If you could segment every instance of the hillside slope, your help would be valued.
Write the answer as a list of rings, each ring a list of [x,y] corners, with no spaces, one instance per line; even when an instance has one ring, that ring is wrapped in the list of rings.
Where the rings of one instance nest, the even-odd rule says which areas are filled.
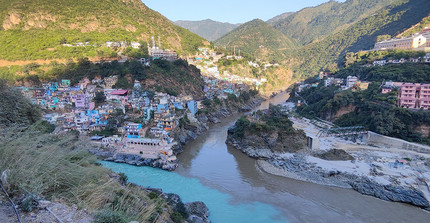
[[[274,25],[279,22],[279,21],[284,20],[290,16],[296,13],[294,12],[288,12],[281,14],[270,19],[265,22],[268,23],[272,25]]]
[[[182,27],[187,29],[192,32],[210,41],[214,41],[223,36],[234,29],[240,25],[241,24],[236,24],[224,23],[215,21],[208,19],[207,20],[197,21],[190,21],[180,20],[175,22],[175,24]]]
[[[236,50],[240,49],[244,53],[251,56],[262,59],[281,59],[285,53],[296,48],[296,45],[290,39],[268,24],[261,20],[255,19],[240,26],[231,32],[217,40],[214,44],[220,47],[226,47],[231,48],[236,47]]]
[[[412,35],[421,31],[426,27],[430,27],[430,15],[424,18],[417,24],[413,26],[404,32],[398,35],[397,37],[405,37],[411,35]]]
[[[402,0],[383,9],[353,25],[349,28],[329,36],[322,41],[309,45],[298,51],[294,58],[296,65],[295,69],[296,75],[313,76],[322,69],[335,70],[338,66],[343,64],[344,57],[347,52],[355,52],[362,50],[371,49],[376,41],[377,36],[386,34],[394,36],[400,33],[419,22],[430,13],[430,2],[427,0]]]
[[[147,42],[152,36],[159,37],[163,48],[169,48],[177,51],[181,54],[193,53],[200,44],[205,40],[183,28],[173,25],[168,19],[144,5],[140,0],[72,0],[68,1],[54,0],[0,0],[0,44],[3,48],[0,52],[0,59],[13,60],[27,60],[56,58],[109,56],[113,51],[99,46],[108,41],[142,41]],[[74,47],[66,47],[61,44],[74,44],[80,42],[87,42],[98,46]]]
[[[322,39],[326,36],[335,32],[346,28],[358,21],[370,15],[379,9],[387,5],[395,2],[397,0],[348,0],[343,3],[335,1],[330,1],[315,7],[306,8],[283,19],[277,21],[273,26],[289,37],[296,40],[304,45]]]

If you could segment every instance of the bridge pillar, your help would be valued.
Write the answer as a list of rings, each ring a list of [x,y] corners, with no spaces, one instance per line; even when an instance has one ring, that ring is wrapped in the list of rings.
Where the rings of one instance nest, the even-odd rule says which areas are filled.
[[[307,139],[307,145],[309,149],[314,150],[319,150],[320,148],[320,141],[318,137],[314,136],[308,136]]]

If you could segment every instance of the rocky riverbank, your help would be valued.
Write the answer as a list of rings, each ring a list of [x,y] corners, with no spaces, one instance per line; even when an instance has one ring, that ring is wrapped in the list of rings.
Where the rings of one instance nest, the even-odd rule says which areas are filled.
[[[187,216],[186,222],[193,223],[210,223],[209,214],[210,216],[209,210],[205,203],[199,201],[193,202],[183,203],[179,195],[171,193],[162,193],[162,189],[154,188],[144,188],[145,190],[158,196],[166,200],[173,210]]]
[[[346,173],[339,170],[326,170],[311,163],[307,163],[301,156],[293,156],[292,158],[280,159],[258,160],[257,162],[259,167],[266,172],[271,174],[314,183],[323,185],[340,187],[345,188],[351,188],[362,194],[376,197],[384,200],[411,204],[425,209],[430,210],[430,204],[423,193],[421,191],[410,188],[389,184],[387,185],[379,183],[369,177]]]
[[[408,203],[430,211],[428,179],[429,167],[425,165],[426,155],[413,153],[406,151],[397,151],[392,148],[389,153],[383,149],[355,143],[333,138],[331,144],[323,140],[321,150],[311,150],[304,146],[298,135],[291,134],[287,140],[285,137],[277,138],[275,133],[264,131],[259,132],[251,131],[246,127],[242,135],[237,134],[239,121],[228,132],[227,143],[256,159],[259,168],[268,173],[276,175],[323,185],[354,189],[362,194],[372,196],[389,201]],[[335,148],[339,142],[345,143],[344,147],[348,152]],[[284,143],[284,147],[278,146]]]
[[[105,161],[109,161],[119,163],[125,163],[130,165],[141,166],[148,166],[165,170],[172,171],[176,169],[178,165],[176,161],[170,161],[161,159],[157,159],[143,158],[139,155],[132,154],[120,153],[115,154],[114,151],[110,150],[107,151],[102,149],[89,149],[90,153],[94,154],[99,158],[104,160]]]

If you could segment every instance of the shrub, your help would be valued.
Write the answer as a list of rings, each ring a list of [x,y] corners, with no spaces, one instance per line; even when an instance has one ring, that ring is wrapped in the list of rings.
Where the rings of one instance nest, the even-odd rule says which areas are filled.
[[[127,175],[123,173],[119,173],[119,177],[121,177],[119,179],[120,183],[124,185],[127,184],[128,180],[128,179]]]
[[[178,223],[182,223],[184,220],[183,216],[178,212],[174,212],[170,215],[170,219],[171,218],[173,222]]]
[[[25,212],[30,212],[35,208],[37,207],[38,203],[34,195],[29,195],[25,197],[21,203],[20,208]]]
[[[148,196],[150,199],[154,199],[158,198],[158,195],[154,192],[150,192],[148,195]]]

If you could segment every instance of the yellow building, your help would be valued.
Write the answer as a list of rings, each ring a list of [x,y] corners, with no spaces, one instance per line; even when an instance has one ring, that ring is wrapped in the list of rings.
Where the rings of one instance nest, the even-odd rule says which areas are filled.
[[[381,41],[376,43],[374,49],[375,50],[390,50],[395,49],[410,50],[414,50],[414,49],[418,50],[422,48],[422,51],[428,45],[427,42],[427,38],[425,37],[421,34],[418,35],[410,36],[409,37],[399,38]],[[430,44],[430,39],[429,42]]]

